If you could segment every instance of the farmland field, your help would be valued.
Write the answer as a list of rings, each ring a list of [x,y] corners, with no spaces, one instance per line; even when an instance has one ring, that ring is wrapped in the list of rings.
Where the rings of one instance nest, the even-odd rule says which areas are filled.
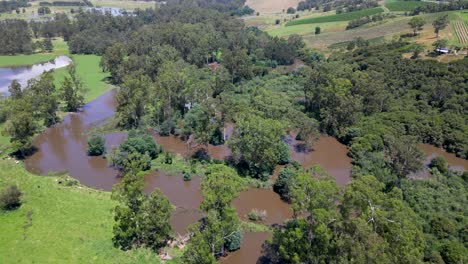
[[[392,1],[394,2],[389,2],[385,3],[385,7],[387,7],[390,11],[397,12],[406,12],[413,11],[415,8],[429,4],[428,2],[418,1]]]
[[[247,0],[246,5],[261,13],[275,13],[282,12],[283,9],[288,9],[286,8],[292,7],[296,8],[300,0]]]
[[[291,26],[304,24],[323,23],[327,22],[348,21],[367,16],[374,15],[385,11],[380,7],[376,7],[378,8],[375,8],[363,10],[347,13],[343,13],[334,15],[317,17],[313,17],[300,19],[288,22],[285,26]]]
[[[467,22],[458,20],[454,20],[456,21],[453,21],[453,27],[459,40],[460,44],[468,44],[468,27]]]

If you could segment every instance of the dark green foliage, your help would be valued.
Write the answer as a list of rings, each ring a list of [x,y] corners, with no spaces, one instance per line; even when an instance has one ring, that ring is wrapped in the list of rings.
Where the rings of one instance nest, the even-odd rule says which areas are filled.
[[[431,258],[432,255],[440,255],[448,263],[460,263],[458,262],[451,262],[452,258],[460,260],[460,256],[464,255],[466,260],[466,249],[463,245],[466,240],[466,221],[463,216],[467,214],[466,202],[467,203],[466,197],[467,183],[460,175],[449,171],[442,173],[438,169],[432,171],[432,177],[427,180],[406,180],[402,182],[402,189],[404,199],[419,217],[426,237],[426,241],[425,258]]]
[[[83,95],[84,89],[82,82],[76,74],[76,69],[74,65],[68,66],[69,78],[67,75],[65,78],[61,88],[61,96],[66,104],[65,109],[66,111],[75,112],[84,105],[84,99]]]
[[[38,8],[37,13],[40,15],[44,15],[49,14],[51,13],[51,9],[49,7],[45,6],[42,6]]]
[[[192,173],[188,171],[184,171],[183,173],[183,177],[184,181],[191,181],[192,179]]]
[[[51,39],[52,38],[45,38],[43,41],[43,46],[45,51],[50,52],[54,51],[53,50],[53,45]]]
[[[435,168],[439,170],[439,172],[443,173],[444,174],[448,172],[448,165],[444,157],[440,156],[438,156],[431,160],[429,167],[430,166],[431,168]]]
[[[0,208],[1,208],[5,210],[12,210],[18,208],[21,204],[21,198],[22,194],[18,187],[15,185],[11,185],[3,189],[0,193]]]
[[[8,1],[2,0],[4,1],[0,1],[0,13],[4,13],[9,12],[13,10],[19,10],[20,7],[26,7],[30,6],[29,1],[27,0],[18,0]],[[24,8],[23,9],[24,11]]]
[[[129,152],[127,153],[137,152],[141,154],[147,153],[154,160],[161,151],[160,145],[157,145],[152,136],[145,133],[140,132],[136,131],[130,131],[127,139],[118,148],[123,152]]]
[[[291,157],[289,145],[285,143],[284,143],[280,145],[279,149],[279,153],[278,164],[280,165],[284,165],[289,163],[290,161],[291,163]]]
[[[33,51],[32,48],[32,41],[27,22],[23,20],[11,20],[7,19],[9,20],[0,21],[0,36],[2,36],[0,39],[0,54],[15,54],[20,53],[29,54]]]
[[[270,119],[266,119],[256,116],[251,115],[244,118],[238,122],[235,132],[229,140],[228,143],[232,150],[233,156],[239,168],[246,166],[247,174],[259,178],[263,180],[267,180],[268,176],[273,170],[275,165],[279,163],[281,151],[284,147],[284,142],[280,139],[284,135],[283,126],[280,122]]]
[[[283,169],[279,172],[278,177],[273,186],[273,190],[280,195],[282,199],[289,202],[290,200],[290,195],[289,186],[291,183],[293,177],[295,177],[295,174],[299,173],[298,168],[290,166],[287,166],[287,167]]]
[[[239,230],[237,230],[234,234],[226,239],[226,245],[227,250],[232,251],[238,250],[241,247],[243,235],[241,231]]]
[[[120,170],[125,171],[135,171],[135,173],[147,170],[151,168],[151,160],[157,157],[161,150],[160,146],[155,143],[154,139],[150,135],[137,131],[130,131],[128,137],[118,148],[114,149],[109,153],[108,158],[110,164]]]
[[[105,149],[105,140],[102,136],[96,135],[94,135],[88,139],[88,147],[87,149],[88,155],[93,156],[99,156],[104,154],[106,150]]]
[[[164,246],[169,238],[172,231],[170,224],[170,219],[173,208],[166,196],[158,189],[148,195],[143,192],[143,176],[130,172],[124,176],[122,182],[115,187],[111,197],[120,203],[115,208],[115,224],[113,230],[114,235],[113,240],[115,246],[124,250],[129,250],[135,247],[148,247],[155,251]]]
[[[228,250],[235,250],[239,248],[241,243],[242,237],[240,232],[239,221],[236,211],[231,205],[232,201],[239,193],[242,187],[240,178],[234,170],[224,165],[214,165],[203,178],[201,189],[204,199],[200,207],[205,213],[205,217],[198,223],[191,227],[192,236],[182,257],[183,263],[195,263],[199,264],[216,263],[216,257],[221,256]]]
[[[321,27],[317,27],[319,26],[315,27],[315,35],[317,35],[321,34]]]

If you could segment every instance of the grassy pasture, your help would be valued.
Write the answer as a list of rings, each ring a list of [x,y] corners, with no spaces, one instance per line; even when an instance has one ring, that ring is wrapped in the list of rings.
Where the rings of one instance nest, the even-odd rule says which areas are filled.
[[[369,9],[352,12],[326,16],[314,17],[304,18],[296,20],[291,21],[286,24],[286,26],[291,26],[305,24],[324,23],[328,22],[349,21],[355,19],[380,13],[385,11],[380,7],[376,7],[376,8]]]
[[[429,4],[428,2],[420,1],[392,1],[394,2],[389,2],[385,3],[385,7],[387,7],[390,11],[395,12],[408,12],[412,11],[418,7],[427,5]]]
[[[2,225],[2,234],[0,238],[0,263],[145,263],[159,263],[157,255],[147,250],[137,250],[126,252],[114,248],[112,244],[112,232],[113,220],[112,209],[116,203],[110,199],[110,193],[98,191],[79,186],[66,187],[58,183],[59,178],[38,176],[33,175],[26,171],[21,164],[17,164],[12,160],[0,160],[0,190],[11,184],[16,184],[24,194],[22,198],[23,203],[21,207],[16,210],[8,212],[0,211],[0,221]]]
[[[56,57],[62,55],[67,55],[69,54],[68,50],[68,46],[66,42],[64,42],[62,38],[57,38],[52,40],[54,48],[53,52],[47,53],[36,53],[28,55],[21,54],[17,55],[0,55],[0,67],[7,67],[24,66],[31,65],[52,60]]]

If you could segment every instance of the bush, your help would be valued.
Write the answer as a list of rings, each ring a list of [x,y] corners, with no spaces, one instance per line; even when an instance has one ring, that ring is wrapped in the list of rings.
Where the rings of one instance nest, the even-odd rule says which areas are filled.
[[[22,194],[18,187],[15,185],[11,185],[7,187],[0,193],[0,207],[5,210],[12,210],[18,208],[21,204],[21,198]]]
[[[295,14],[296,12],[295,8],[291,7],[290,6],[287,10],[287,13],[290,14]]]
[[[441,156],[437,156],[436,158],[432,159],[429,166],[431,167],[429,168],[437,168],[438,171],[442,173],[447,173],[449,168],[448,169],[448,165],[445,159]]]
[[[233,251],[238,250],[241,246],[243,235],[241,231],[239,230],[232,235],[227,238],[226,241],[225,245],[226,247],[229,251]]]
[[[279,160],[278,164],[283,165],[288,164],[291,160],[291,158],[289,146],[285,143],[282,143],[279,150]]]
[[[123,142],[119,147],[120,151],[130,153],[137,152],[142,155],[146,153],[152,158],[150,159],[155,159],[161,151],[160,145],[157,145],[152,136],[134,131],[131,131],[129,135],[128,139]]]
[[[191,181],[192,179],[192,173],[190,172],[184,171],[183,173],[183,177],[184,181]]]
[[[93,156],[99,156],[104,154],[105,152],[105,140],[103,137],[96,135],[95,135],[88,139],[88,150],[87,148],[88,155]]]
[[[289,201],[289,190],[288,186],[291,179],[294,176],[295,172],[292,168],[287,167],[287,168],[282,169],[279,173],[278,177],[273,187],[273,190],[280,195],[283,200],[288,201]]]
[[[260,210],[256,208],[255,208],[251,210],[251,211],[248,215],[249,220],[254,221],[263,221],[267,218],[267,214],[265,210]]]
[[[169,153],[170,152],[165,152],[164,157],[164,163],[167,164],[172,164],[173,160],[173,154]]]

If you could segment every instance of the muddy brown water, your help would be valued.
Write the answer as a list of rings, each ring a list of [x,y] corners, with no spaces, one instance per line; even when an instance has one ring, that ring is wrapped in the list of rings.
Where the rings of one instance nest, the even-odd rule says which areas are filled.
[[[299,162],[303,167],[308,168],[315,165],[319,165],[335,178],[338,184],[344,185],[350,181],[352,165],[351,164],[351,158],[347,156],[348,151],[345,145],[341,144],[334,138],[329,136],[323,135],[313,144],[312,150],[308,151],[302,151],[297,147],[304,143],[295,139],[295,133],[292,133],[286,136],[286,141],[290,146],[292,159]]]
[[[262,246],[271,236],[271,232],[246,232],[244,234],[242,243],[240,249],[236,251],[229,254],[228,256],[221,259],[220,263],[225,264],[254,264],[258,263],[262,254]]]
[[[428,169],[430,164],[431,160],[438,156],[444,157],[448,164],[451,170],[458,171],[463,171],[468,170],[468,160],[460,158],[453,154],[447,152],[443,149],[432,145],[426,144],[420,144],[420,148],[426,157],[423,163],[424,166],[422,170],[412,175],[413,177],[422,178],[426,178],[430,177],[430,173]]]
[[[233,202],[233,206],[236,207],[238,214],[241,219],[245,221],[249,221],[248,214],[254,209],[266,212],[266,219],[260,223],[270,225],[277,224],[281,224],[287,219],[292,218],[292,211],[290,205],[281,200],[279,195],[273,191],[264,189],[250,188],[250,189],[241,193]]]

